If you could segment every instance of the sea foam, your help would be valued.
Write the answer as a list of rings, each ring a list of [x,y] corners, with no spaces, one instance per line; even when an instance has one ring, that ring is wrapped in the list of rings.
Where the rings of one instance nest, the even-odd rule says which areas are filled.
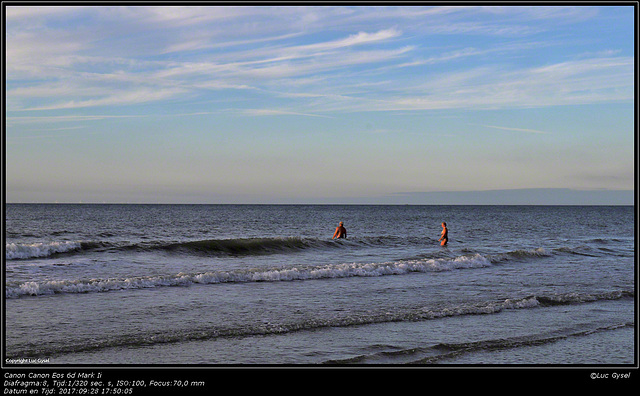
[[[44,257],[48,257],[55,254],[68,252],[78,250],[82,248],[82,242],[51,242],[49,243],[8,243],[5,247],[5,258],[9,260],[16,259],[23,259]]]
[[[5,286],[5,298],[16,298],[22,296],[29,296],[48,295],[62,293],[86,293],[174,286],[189,286],[193,284],[239,283],[262,282],[295,281],[336,278],[363,277],[372,277],[394,275],[402,275],[414,272],[432,272],[449,271],[458,269],[479,268],[491,266],[490,260],[481,255],[462,256],[451,259],[432,259],[412,260],[378,263],[348,263],[318,266],[297,266],[286,268],[277,268],[261,270],[224,271],[213,271],[198,273],[186,273],[182,272],[173,275],[151,276],[105,279],[61,280],[38,282],[27,282]]]

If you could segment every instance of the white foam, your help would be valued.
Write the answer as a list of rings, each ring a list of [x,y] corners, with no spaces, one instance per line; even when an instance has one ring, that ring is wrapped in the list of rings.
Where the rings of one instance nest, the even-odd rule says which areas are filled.
[[[499,313],[506,309],[521,309],[534,308],[540,305],[538,301],[535,297],[529,297],[522,299],[507,299],[503,301],[491,302],[472,304],[465,304],[457,306],[453,306],[434,310],[432,307],[424,307],[420,313],[419,316],[430,319],[445,317],[469,315],[490,314]]]
[[[11,286],[6,286],[5,292],[6,298],[14,298],[26,295],[48,295],[58,293],[84,293],[172,286],[187,286],[194,284],[239,283],[256,282],[269,282],[358,277],[373,277],[391,275],[401,275],[413,272],[447,271],[456,269],[485,267],[491,265],[488,259],[480,255],[458,257],[454,259],[430,259],[381,263],[349,263],[311,267],[306,266],[266,270],[208,272],[191,274],[182,272],[175,275],[157,276],[146,276],[117,279],[64,280],[40,282],[27,282]]]
[[[51,242],[49,243],[37,243],[25,244],[7,243],[5,249],[5,258],[9,260],[14,259],[23,259],[43,257],[47,257],[57,253],[62,253],[76,250],[81,248],[81,242]]]
[[[505,300],[502,304],[505,309],[516,309],[531,308],[536,307],[540,305],[539,301],[534,297],[527,298],[514,300],[510,299]]]

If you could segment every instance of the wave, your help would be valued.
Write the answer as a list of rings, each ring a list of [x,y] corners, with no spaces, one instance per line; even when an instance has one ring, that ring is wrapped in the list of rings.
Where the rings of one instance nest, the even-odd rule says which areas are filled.
[[[371,236],[365,237],[337,240],[293,237],[271,238],[249,238],[215,239],[174,242],[141,242],[137,243],[123,242],[91,241],[77,241],[26,243],[6,243],[5,258],[11,260],[54,257],[61,254],[79,254],[100,249],[108,249],[118,251],[136,251],[151,252],[156,251],[169,253],[205,256],[241,256],[262,255],[297,252],[311,249],[320,250],[325,249],[385,247],[400,247],[427,248],[433,246],[433,240],[428,238],[385,236]],[[545,257],[557,254],[586,255],[593,256],[592,252],[586,252],[585,249],[560,247],[550,250],[544,248],[516,250],[508,252],[491,254],[488,258],[491,262],[497,262],[513,259],[521,259]],[[440,255],[441,251],[428,253],[432,257]],[[464,247],[461,252],[474,253]]]
[[[5,250],[5,259],[12,260],[52,257],[65,253],[80,253],[101,248],[107,248],[125,251],[137,250],[142,251],[163,251],[196,254],[217,255],[240,255],[265,254],[298,250],[315,247],[315,248],[336,246],[336,242],[296,238],[248,238],[244,239],[230,239],[206,240],[169,243],[158,242],[144,243],[85,242],[77,241],[30,243],[7,243]]]
[[[196,284],[240,283],[263,282],[298,281],[307,280],[356,277],[373,277],[391,275],[400,275],[416,272],[432,272],[447,271],[459,269],[490,267],[491,263],[485,256],[477,255],[462,256],[451,259],[431,259],[400,261],[381,263],[349,263],[320,266],[303,266],[287,268],[278,268],[263,270],[214,271],[199,273],[179,273],[174,275],[154,276],[144,276],[115,279],[65,280],[58,280],[9,284],[5,285],[5,298],[59,294],[103,292],[120,290],[139,289],[174,286],[188,286]]]
[[[216,255],[249,255],[268,254],[300,250],[311,248],[321,248],[334,247],[338,246],[335,241],[327,240],[295,238],[251,238],[229,239],[221,239],[194,241],[167,244],[163,244],[150,248],[155,249],[195,254]]]
[[[504,253],[500,253],[488,255],[489,260],[493,263],[514,259],[539,258],[552,256],[554,253],[544,248],[537,248],[528,250],[522,249],[512,251]]]
[[[463,355],[477,352],[520,348],[550,344],[565,339],[590,335],[596,333],[624,328],[634,327],[634,323],[628,322],[578,330],[566,329],[544,334],[477,341],[457,343],[441,343],[427,347],[420,347],[407,349],[397,348],[369,354],[365,354],[344,359],[324,361],[323,364],[401,364],[414,365],[435,364],[459,357]]]
[[[509,257],[544,257],[551,254],[543,250],[537,249],[530,251],[517,251],[496,255],[469,254],[451,258],[429,258],[402,260],[379,263],[347,263],[318,266],[298,266],[283,268],[260,269],[225,271],[213,271],[190,273],[181,272],[177,274],[100,279],[53,280],[37,282],[7,282],[5,286],[5,297],[9,299],[25,296],[38,296],[58,294],[95,293],[137,289],[144,289],[164,287],[186,287],[194,285],[206,285],[230,283],[276,282],[299,281],[359,277],[374,277],[415,273],[436,272],[489,267]],[[553,300],[545,301],[545,303],[552,304]]]
[[[470,315],[488,315],[495,314],[508,310],[533,309],[548,306],[545,302],[550,300],[567,304],[585,303],[602,300],[613,300],[633,296],[633,292],[623,291],[616,291],[607,293],[578,295],[573,293],[564,295],[536,296],[470,303],[435,307],[398,308],[390,312],[386,310],[370,311],[365,315],[359,314],[325,318],[319,317],[286,323],[263,322],[232,327],[222,325],[167,331],[148,332],[111,336],[106,335],[104,338],[87,340],[73,344],[45,346],[28,342],[16,347],[6,355],[26,357],[39,356],[50,356],[58,354],[83,352],[115,347],[135,347],[169,343],[209,340],[228,337],[244,337],[283,334],[307,330],[336,327],[347,327],[390,322],[437,320],[441,318]],[[463,344],[439,344],[428,349],[444,351],[451,356],[451,352],[513,346],[513,340],[497,340]],[[421,359],[420,364],[433,363],[435,359]],[[630,323],[624,326],[634,326]],[[403,351],[404,355],[409,351]],[[330,363],[342,363],[336,361]]]
[[[370,236],[366,237],[334,240],[327,239],[292,237],[219,239],[188,241],[172,243],[152,243],[133,245],[125,248],[129,249],[156,250],[185,254],[191,254],[213,256],[235,256],[258,255],[284,253],[315,249],[315,250],[349,248],[390,247],[407,246],[423,246],[432,239],[426,238],[403,238],[391,236]]]
[[[557,255],[561,256],[566,255],[593,257],[610,256],[629,257],[633,257],[634,252],[632,250],[629,254],[625,249],[617,250],[602,248],[593,249],[588,246],[581,246],[577,247],[562,247],[554,248],[550,250],[545,248],[540,248],[525,250],[517,250],[504,253],[493,254],[489,256],[492,262],[496,262],[513,259],[542,258]]]
[[[124,242],[120,243],[112,242],[83,242],[79,241],[67,242],[17,243],[6,243],[5,258],[11,260],[51,257],[64,253],[80,253],[101,248],[125,251],[160,251],[174,253],[213,256],[237,256],[270,254],[291,252],[309,249],[319,249],[382,246],[394,246],[400,243],[398,238],[388,237],[366,237],[357,239],[341,240],[331,240],[293,237],[283,238],[251,238],[217,239],[176,242],[142,242],[133,244]]]
[[[622,298],[634,298],[636,294],[632,291],[614,291],[610,292],[606,292],[590,294],[578,293],[573,293],[555,294],[537,297],[537,299],[542,306],[568,305],[581,303],[594,302],[600,300],[614,300]]]
[[[52,257],[59,254],[75,252],[92,249],[103,246],[103,244],[95,242],[65,241],[63,242],[33,243],[7,243],[5,246],[5,258],[8,260],[14,260],[34,258]]]

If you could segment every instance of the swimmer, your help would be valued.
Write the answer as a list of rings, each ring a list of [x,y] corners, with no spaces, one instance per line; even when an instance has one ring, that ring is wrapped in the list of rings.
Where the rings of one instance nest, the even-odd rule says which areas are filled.
[[[441,222],[443,223],[441,224],[443,228],[440,239],[437,241],[441,241],[441,246],[446,246],[446,245],[448,241],[448,231],[447,226],[445,222]]]
[[[347,238],[347,231],[343,225],[343,222],[340,222],[338,227],[336,229],[332,238],[333,239]]]

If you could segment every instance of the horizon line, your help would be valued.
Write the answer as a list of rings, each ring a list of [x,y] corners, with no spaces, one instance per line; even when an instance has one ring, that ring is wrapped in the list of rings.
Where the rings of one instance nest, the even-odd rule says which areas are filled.
[[[256,203],[200,203],[178,202],[79,202],[5,202],[5,205],[195,205],[226,205],[249,206],[315,206],[635,206],[635,203],[624,204],[622,203],[592,203],[588,204],[582,203],[547,203],[543,204],[539,203],[524,204],[520,203],[453,203],[449,204],[435,203]]]

